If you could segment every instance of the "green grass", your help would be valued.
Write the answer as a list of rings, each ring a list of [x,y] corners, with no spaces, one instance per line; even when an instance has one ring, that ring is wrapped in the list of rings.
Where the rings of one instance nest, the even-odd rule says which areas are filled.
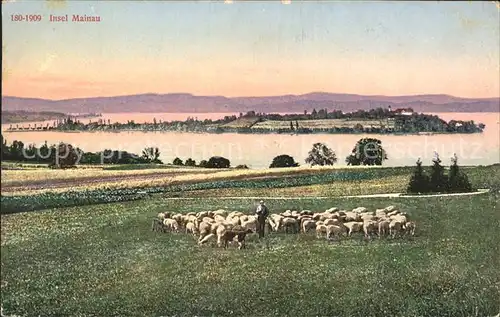
[[[500,311],[500,259],[499,255],[500,225],[498,197],[489,194],[472,197],[457,197],[414,199],[336,199],[266,200],[272,213],[289,209],[309,209],[321,211],[333,206],[350,209],[361,205],[372,209],[393,205],[409,213],[418,223],[417,236],[413,239],[383,240],[366,243],[359,237],[333,244],[313,236],[272,234],[266,237],[265,242],[259,244],[255,236],[250,236],[247,250],[222,250],[209,246],[197,247],[193,237],[182,234],[162,234],[149,231],[151,218],[159,212],[169,210],[183,212],[222,209],[251,211],[255,202],[249,199],[227,200],[216,199],[180,200],[152,199],[140,201],[58,209],[1,216],[1,269],[2,305],[6,313],[27,316],[195,316],[492,316]]]

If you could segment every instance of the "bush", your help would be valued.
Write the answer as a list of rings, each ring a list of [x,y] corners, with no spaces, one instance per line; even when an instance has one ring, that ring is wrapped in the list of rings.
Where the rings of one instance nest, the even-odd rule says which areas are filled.
[[[230,166],[230,161],[227,159],[223,157],[218,156],[214,156],[209,159],[205,167],[210,168],[229,168]]]
[[[292,157],[288,155],[285,154],[275,157],[269,167],[271,168],[290,167],[298,167],[299,165],[299,163],[295,162],[293,157]]]
[[[250,168],[246,165],[240,165],[236,166],[236,169],[248,169]]]

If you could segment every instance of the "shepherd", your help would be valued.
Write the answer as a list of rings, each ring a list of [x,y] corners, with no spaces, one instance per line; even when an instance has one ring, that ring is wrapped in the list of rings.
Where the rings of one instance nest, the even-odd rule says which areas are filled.
[[[258,205],[256,210],[257,220],[257,230],[259,234],[259,238],[263,238],[264,236],[265,226],[265,222],[269,214],[269,211],[263,200],[261,200]]]

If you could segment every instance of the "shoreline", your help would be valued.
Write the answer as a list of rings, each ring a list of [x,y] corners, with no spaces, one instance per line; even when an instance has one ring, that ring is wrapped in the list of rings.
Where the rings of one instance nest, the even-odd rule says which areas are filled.
[[[269,132],[247,132],[227,131],[223,132],[207,131],[185,131],[163,130],[138,130],[134,129],[106,130],[59,130],[55,129],[45,130],[13,130],[7,129],[2,131],[2,133],[34,132],[48,132],[71,133],[96,133],[100,132],[109,133],[132,132],[155,133],[175,133],[208,134],[236,134],[259,135],[312,135],[310,134],[321,135],[377,135],[412,136],[419,135],[423,136],[436,135],[452,135],[457,134],[461,135],[466,134],[481,134],[485,131],[471,132],[397,132],[387,133],[365,132],[353,132],[349,133],[343,132],[335,133],[337,132],[322,132],[324,131],[305,133],[291,133]]]

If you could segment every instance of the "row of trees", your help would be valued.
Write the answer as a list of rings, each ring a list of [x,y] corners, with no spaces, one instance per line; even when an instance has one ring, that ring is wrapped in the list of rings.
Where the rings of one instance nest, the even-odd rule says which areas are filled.
[[[196,166],[204,168],[229,168],[231,164],[230,165],[230,161],[226,158],[219,156],[214,156],[210,158],[208,159],[210,160],[201,160],[198,165],[197,165],[195,160],[188,158],[184,163],[181,158],[176,157],[173,161],[172,164],[178,166],[192,166],[192,167]]]
[[[380,140],[372,138],[364,138],[359,140],[358,140],[350,155],[347,156],[345,160],[348,165],[382,165],[383,161],[388,159],[386,152],[383,148]],[[334,151],[326,145],[322,143],[315,143],[309,152],[305,162],[313,166],[317,165],[320,166],[334,165],[338,160]],[[299,166],[299,163],[295,162],[294,158],[288,155],[284,154],[274,158],[269,168],[284,167],[295,167]]]
[[[448,174],[445,173],[445,168],[441,165],[441,161],[438,154],[436,152],[436,156],[433,160],[433,164],[430,169],[430,174],[427,173],[422,166],[422,162],[418,159],[414,172],[409,182],[407,189],[407,193],[431,193],[438,192],[436,193],[453,192],[468,192],[472,191],[472,186],[466,174],[459,169],[456,153],[452,159]]]
[[[63,143],[48,145],[46,141],[42,146],[38,147],[33,144],[26,145],[21,141],[15,140],[9,145],[2,135],[2,148],[1,157],[2,161],[11,161],[41,163],[46,163],[55,167],[71,167],[78,163],[83,164],[135,164],[154,163],[163,164],[159,158],[160,154],[159,149],[153,147],[145,148],[140,155],[123,151],[107,149],[100,152],[85,152],[79,148],[67,143]]]

